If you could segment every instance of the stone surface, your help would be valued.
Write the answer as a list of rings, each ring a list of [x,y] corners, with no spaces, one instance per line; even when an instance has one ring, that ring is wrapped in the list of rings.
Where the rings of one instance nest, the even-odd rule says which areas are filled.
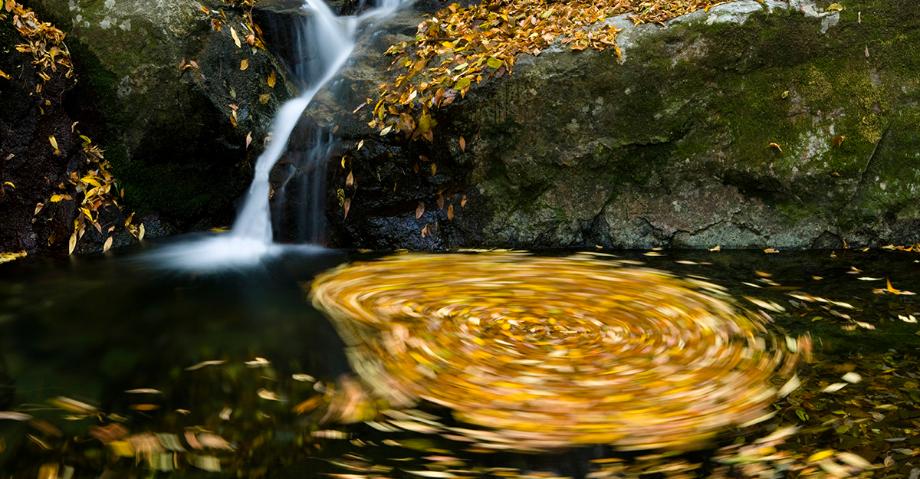
[[[308,124],[336,125],[347,167],[340,167],[341,154],[330,159],[329,216],[336,245],[430,249],[483,246],[538,248],[603,246],[625,248],[669,247],[804,248],[920,242],[920,57],[907,53],[920,42],[920,11],[911,0],[850,0],[841,13],[822,10],[830,2],[774,1],[736,2],[679,18],[665,26],[625,24],[619,40],[626,60],[619,65],[613,52],[548,50],[537,56],[520,56],[512,76],[483,82],[462,101],[438,112],[434,143],[412,143],[390,136],[382,138],[367,127],[370,107],[352,113],[389,75],[382,52],[394,41],[410,38],[420,18],[409,13],[391,21],[383,34],[363,40],[341,79],[311,105]],[[348,218],[343,220],[342,196],[352,198]],[[351,170],[357,187],[347,187],[344,180]],[[452,204],[455,218],[446,217]]]
[[[163,219],[184,228],[228,222],[234,214],[234,202],[241,196],[251,176],[251,164],[263,144],[275,109],[294,92],[285,80],[284,69],[271,53],[247,46],[244,13],[218,1],[168,0],[35,0],[32,6],[44,17],[65,31],[80,80],[70,108],[89,132],[103,144],[116,176],[126,187],[128,205],[143,212],[158,211]],[[211,25],[219,10],[226,12],[219,32]],[[280,72],[274,89],[267,85],[266,79],[272,70]],[[242,44],[237,47],[231,31],[235,31]],[[250,63],[245,71],[240,68],[244,58]],[[238,126],[230,124],[234,109]],[[251,135],[252,144],[247,150],[246,135]],[[202,4],[214,13],[209,15],[201,10]]]

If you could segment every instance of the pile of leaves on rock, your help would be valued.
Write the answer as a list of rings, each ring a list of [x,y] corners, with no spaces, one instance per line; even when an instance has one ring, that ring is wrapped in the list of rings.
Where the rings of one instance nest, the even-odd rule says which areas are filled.
[[[14,220],[4,227],[18,231],[18,236],[28,238],[27,230],[34,231],[32,240],[2,237],[0,248],[9,251],[0,255],[0,262],[16,259],[33,250],[66,251],[71,254],[81,246],[83,250],[109,250],[120,232],[120,243],[130,238],[143,239],[144,224],[134,224],[134,215],[121,210],[125,191],[119,187],[101,148],[79,130],[79,122],[71,121],[62,107],[65,95],[77,82],[74,66],[62,31],[49,23],[41,21],[33,11],[13,0],[4,0],[0,9],[0,22],[11,25],[19,37],[10,71],[0,70],[0,89],[4,87],[28,97],[24,115],[35,120],[12,126],[4,135],[10,136],[0,150],[0,207]]]
[[[617,28],[609,22],[615,16],[626,15],[635,23],[662,22],[701,9],[706,9],[719,2],[707,0],[567,0],[559,1],[539,0],[489,0],[471,6],[462,7],[454,3],[420,24],[414,40],[393,45],[386,53],[395,56],[392,66],[401,72],[392,82],[381,86],[370,126],[380,130],[381,135],[399,132],[414,139],[423,138],[431,141],[434,122],[430,111],[452,104],[458,97],[464,97],[472,86],[486,79],[511,73],[518,54],[537,55],[554,44],[577,50],[600,50],[613,49],[618,57],[622,54],[616,44]]]

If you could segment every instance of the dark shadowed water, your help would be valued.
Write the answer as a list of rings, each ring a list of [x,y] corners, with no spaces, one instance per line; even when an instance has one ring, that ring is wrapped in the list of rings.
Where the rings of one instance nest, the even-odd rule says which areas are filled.
[[[330,420],[329,403],[366,408],[368,399],[349,394],[350,368],[335,328],[307,301],[305,287],[316,273],[363,255],[332,251],[308,256],[284,256],[255,269],[208,275],[163,272],[136,261],[136,250],[103,257],[22,260],[0,266],[0,410],[22,414],[0,413],[0,477],[104,477],[214,476],[216,469],[228,477],[515,477],[687,477],[717,475],[778,477],[829,473],[820,464],[822,451],[853,452],[875,465],[863,475],[915,478],[920,474],[920,302],[916,295],[890,293],[885,284],[889,278],[896,292],[920,291],[920,253],[881,250],[868,252],[668,252],[646,257],[642,252],[614,253],[681,276],[702,276],[729,289],[740,304],[771,304],[775,333],[792,337],[809,333],[814,341],[815,362],[798,367],[803,386],[774,405],[776,417],[756,426],[726,432],[709,450],[669,457],[643,457],[650,454],[620,454],[600,446],[539,455],[476,452],[453,440],[421,432],[391,431],[363,423],[346,425]],[[801,430],[773,451],[759,451],[760,456],[728,459],[724,448],[748,442],[790,424]],[[845,373],[857,373],[862,381],[852,383],[840,380]],[[847,382],[839,391],[823,392],[830,384]],[[818,299],[805,302],[789,293]]]

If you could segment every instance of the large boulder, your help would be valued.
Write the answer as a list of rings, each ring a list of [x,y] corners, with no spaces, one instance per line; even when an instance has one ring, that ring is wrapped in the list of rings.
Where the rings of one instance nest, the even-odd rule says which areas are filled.
[[[392,21],[383,35],[364,40],[339,83],[317,98],[307,114],[314,125],[336,125],[346,163],[336,154],[330,169],[329,212],[334,241],[345,246],[439,248],[474,246],[553,247],[811,247],[920,242],[920,57],[909,54],[920,41],[920,11],[912,0],[849,0],[839,9],[824,10],[830,1],[744,1],[725,4],[659,25],[635,25],[617,18],[623,62],[611,51],[570,51],[562,47],[519,58],[512,75],[478,84],[463,100],[438,112],[434,143],[410,142],[393,136],[381,137],[367,126],[370,108],[352,112],[393,74],[383,53],[390,43],[411,38],[420,18],[409,13]],[[355,187],[345,186],[350,172]]]
[[[65,31],[80,81],[70,109],[106,148],[106,155],[125,190],[128,203],[142,213],[153,211],[182,228],[229,221],[234,211],[234,201],[242,194],[251,176],[251,163],[263,144],[277,106],[292,95],[294,88],[285,80],[284,69],[272,54],[247,42],[252,22],[247,10],[216,0],[33,0],[32,7]]]

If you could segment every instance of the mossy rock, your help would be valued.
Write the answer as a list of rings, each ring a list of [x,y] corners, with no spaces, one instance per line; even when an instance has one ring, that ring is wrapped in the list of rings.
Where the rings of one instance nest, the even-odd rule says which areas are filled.
[[[294,92],[285,79],[284,69],[271,53],[247,45],[245,13],[219,1],[167,0],[36,0],[33,8],[65,31],[81,83],[69,106],[105,147],[119,181],[125,186],[127,203],[142,214],[156,211],[164,219],[181,227],[230,221],[234,210],[233,202],[242,194],[251,176],[251,165],[266,138],[275,109]],[[278,82],[271,88],[266,79],[274,71]],[[247,149],[247,134],[253,140]],[[240,69],[244,59],[249,67]],[[233,31],[241,42],[238,48]]]
[[[366,141],[346,170],[337,166],[331,180],[341,186],[352,168],[356,184],[347,221],[335,201],[330,212],[337,242],[357,246],[404,246],[432,248],[491,246],[531,248],[664,247],[807,248],[920,242],[920,144],[920,57],[907,53],[920,43],[920,10],[909,0],[848,0],[841,11],[824,11],[829,2],[744,0],[683,16],[665,25],[634,26],[624,18],[613,19],[623,29],[618,40],[626,58],[620,63],[613,51],[571,51],[559,46],[535,56],[520,56],[511,76],[485,81],[458,103],[437,112],[436,138],[433,144],[418,144],[391,137],[382,138],[365,126],[368,112],[351,113],[362,97],[375,97],[377,85],[392,75],[368,53],[344,72],[343,101],[321,96],[311,113],[318,123],[335,119],[346,142]],[[414,173],[420,154],[439,167],[436,175]],[[414,219],[418,201],[427,205],[422,219]],[[434,234],[419,241],[424,225]],[[444,211],[454,204],[452,222]]]

